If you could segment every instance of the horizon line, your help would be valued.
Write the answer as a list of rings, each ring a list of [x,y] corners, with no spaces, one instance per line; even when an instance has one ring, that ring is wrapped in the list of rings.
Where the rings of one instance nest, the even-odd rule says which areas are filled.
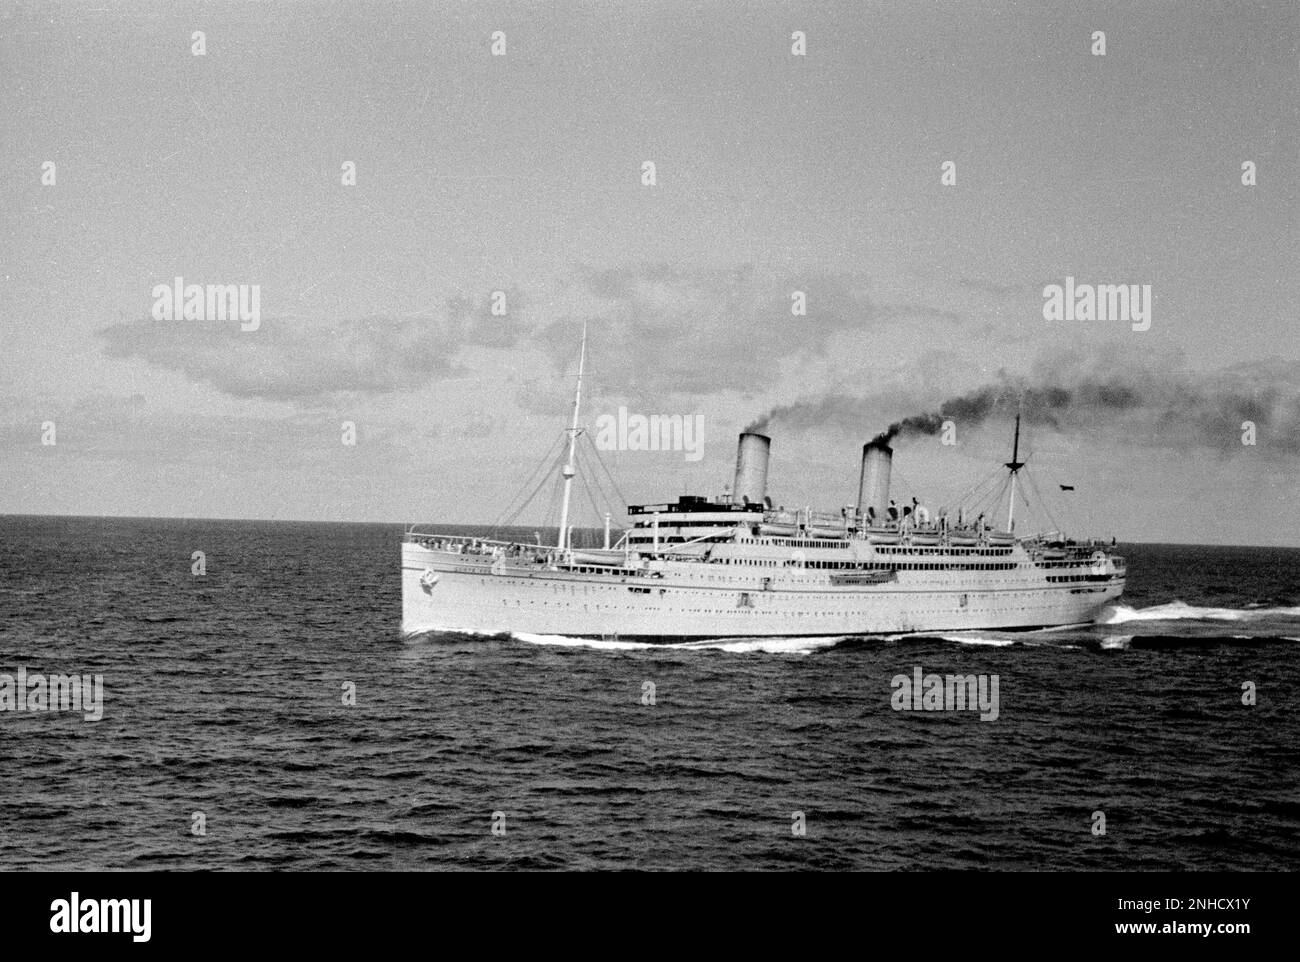
[[[489,522],[448,521],[444,522],[419,522],[379,520],[331,520],[315,518],[265,518],[164,515],[40,513],[0,511],[0,518],[50,518],[157,521],[236,522],[258,524],[384,525],[409,527],[421,524],[433,524],[444,527],[477,527],[515,529],[538,528],[547,529],[558,528],[558,525],[499,525]],[[1236,544],[1182,541],[1116,541],[1117,545],[1235,548],[1268,548],[1288,550],[1300,550],[1300,544]],[[591,527],[586,530],[601,531],[600,527]]]

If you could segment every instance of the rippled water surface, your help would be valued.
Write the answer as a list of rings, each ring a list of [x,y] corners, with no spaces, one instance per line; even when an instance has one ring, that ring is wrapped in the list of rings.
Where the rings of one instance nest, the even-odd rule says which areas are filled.
[[[0,868],[351,869],[426,868],[823,868],[1294,869],[1300,866],[1300,736],[1296,689],[1300,632],[1300,550],[1126,545],[1130,592],[1093,627],[1052,631],[650,645],[543,637],[399,637],[399,526],[10,517],[0,519],[0,672],[103,674],[103,720],[87,723],[79,713],[0,712],[0,757],[5,773],[0,819]],[[891,680],[920,666],[925,672],[998,675],[1000,717],[983,723],[976,713],[893,711]],[[192,552],[206,552],[207,576],[191,575]],[[1245,682],[1257,690],[1257,705],[1241,704]],[[206,819],[206,836],[191,834],[195,812]],[[794,813],[803,812],[807,835],[792,833]],[[493,812],[504,813],[504,835],[492,834]],[[1105,813],[1105,835],[1093,834],[1096,811]],[[346,685],[355,685],[356,707],[342,704]]]

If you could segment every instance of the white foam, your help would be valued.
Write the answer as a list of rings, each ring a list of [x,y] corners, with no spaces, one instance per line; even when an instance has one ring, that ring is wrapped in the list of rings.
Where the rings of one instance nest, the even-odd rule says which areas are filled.
[[[1300,607],[1256,608],[1240,609],[1191,606],[1179,600],[1169,603],[1142,609],[1137,609],[1121,605],[1106,609],[1094,623],[1105,625],[1120,624],[1137,621],[1203,620],[1238,621],[1259,619],[1272,616],[1279,617],[1300,617]]]
[[[759,652],[774,654],[796,654],[805,655],[817,650],[832,647],[853,636],[832,637],[782,638],[760,639],[745,639],[730,641],[718,641],[686,643],[683,647],[692,648],[709,648],[734,653]]]
[[[558,635],[540,635],[524,633],[514,633],[513,638],[531,644],[565,647],[580,647],[600,650],[621,651],[648,650],[716,650],[731,653],[746,653],[757,652],[773,654],[805,655],[817,650],[835,646],[850,636],[783,637],[723,639],[668,643],[580,638]]]
[[[977,635],[955,634],[938,634],[933,636],[946,641],[975,645],[983,645],[1001,647],[1013,645],[1017,642],[1013,639],[1009,639],[982,637]]]
[[[422,636],[434,633],[448,633],[489,638],[501,634],[502,632],[479,631],[459,628],[449,628],[438,625],[428,625],[413,627],[402,624],[402,637],[408,641],[417,640]]]
[[[1103,649],[1128,649],[1133,636],[1129,635],[1116,635],[1114,636],[1108,636],[1102,640],[1100,647]]]
[[[653,643],[581,638],[558,635],[542,635],[526,633],[512,633],[512,637],[520,641],[536,645],[566,647],[582,647],[603,650],[640,650],[662,647]]]

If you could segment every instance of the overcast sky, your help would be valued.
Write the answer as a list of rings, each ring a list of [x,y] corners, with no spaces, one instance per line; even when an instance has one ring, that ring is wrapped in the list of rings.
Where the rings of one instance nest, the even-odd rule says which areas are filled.
[[[1030,469],[1048,498],[1054,516],[1074,532],[1148,541],[1300,544],[1297,183],[1300,6],[1296,3],[846,2],[806,3],[5,3],[0,14],[0,401],[0,512],[452,522],[494,521],[565,426],[582,323],[592,331],[585,423],[617,410],[702,417],[704,453],[609,451],[603,457],[632,503],[717,491],[730,481],[737,431],[773,406],[836,402],[834,418],[774,420],[770,489],[778,503],[835,508],[853,499],[860,444],[892,421],[985,386],[1059,387],[1087,403],[1027,414]],[[958,421],[956,446],[928,437],[898,443],[898,490],[948,504],[1009,456],[1010,423],[999,412],[981,423]],[[1122,321],[1045,321],[1043,289],[1072,275],[1078,283],[1151,285],[1150,330]],[[184,283],[259,285],[260,327],[218,320],[155,320],[155,286]],[[807,316],[792,315],[791,291],[806,293]],[[1257,423],[1256,444],[1241,444],[1245,418]],[[791,55],[793,32],[806,34],[806,56]],[[492,56],[493,31],[505,33],[505,56]],[[504,293],[505,317],[491,314],[493,291]],[[356,424],[356,445],[342,444],[343,422]],[[643,162],[654,162],[657,184],[643,185]]]

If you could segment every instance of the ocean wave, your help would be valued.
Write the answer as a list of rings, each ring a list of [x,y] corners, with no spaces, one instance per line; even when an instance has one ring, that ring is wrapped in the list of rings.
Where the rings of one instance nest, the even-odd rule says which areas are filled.
[[[1139,633],[1131,635],[1107,635],[1100,641],[1100,649],[1137,649],[1204,648],[1212,646],[1251,646],[1298,640],[1275,635],[1210,634],[1200,633],[1185,634],[1153,633]]]
[[[1300,607],[1251,607],[1243,609],[1193,606],[1181,601],[1173,602],[1141,609],[1120,605],[1104,610],[1095,623],[1101,625],[1121,624],[1136,621],[1190,620],[1211,620],[1234,621],[1254,620],[1269,617],[1300,617]]]
[[[401,637],[406,641],[418,641],[430,635],[438,635],[463,638],[484,639],[503,637],[506,633],[499,631],[482,631],[467,629],[449,629],[435,625],[429,625],[413,627],[403,624],[401,628]]]
[[[972,629],[968,631],[940,632],[922,632],[901,636],[910,640],[935,640],[960,644],[998,647],[1019,646],[1050,648],[1056,650],[1080,648],[1077,644],[1068,644],[1056,638],[1058,632],[1069,630],[1077,634],[1069,637],[1074,640],[1081,628],[1087,626],[1071,625],[1042,629],[1006,631]]]

